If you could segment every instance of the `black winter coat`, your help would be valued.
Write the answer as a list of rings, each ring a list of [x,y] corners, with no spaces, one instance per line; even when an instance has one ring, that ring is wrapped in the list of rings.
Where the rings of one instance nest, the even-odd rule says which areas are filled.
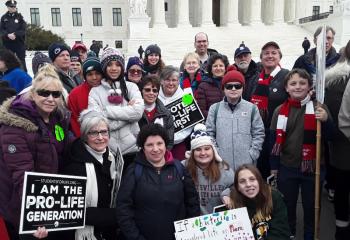
[[[183,181],[181,178],[173,162],[178,160],[167,159],[166,163],[159,171],[146,160],[144,154],[140,152],[133,163],[127,169],[122,181],[117,200],[117,212],[118,222],[122,233],[125,239],[132,240],[170,240],[175,239],[174,234],[174,221],[197,216],[200,215],[200,211],[198,195],[191,177],[185,168],[183,170]],[[141,176],[137,180],[135,174],[135,164],[140,164],[143,168]]]
[[[111,161],[108,160],[109,152],[108,148],[103,155],[103,165],[91,155],[86,149],[85,145],[81,139],[76,139],[72,144],[69,152],[67,164],[63,172],[64,174],[87,177],[85,163],[88,162],[93,163],[95,169],[98,192],[98,198],[97,207],[86,207],[86,225],[90,225],[94,226],[94,233],[97,239],[102,239],[101,237],[107,240],[112,240],[116,239],[116,229],[117,223],[115,210],[110,208],[111,194],[113,183],[110,172]]]
[[[163,126],[167,131],[169,138],[169,143],[167,147],[168,149],[172,149],[172,148],[174,144],[174,129],[173,118],[170,112],[158,98],[156,101],[156,112],[153,120],[152,123],[155,123],[156,119],[162,119],[163,122]],[[145,125],[150,124],[150,123],[145,113],[143,113],[142,117],[138,122],[140,129]]]
[[[5,45],[8,43],[17,43],[19,44],[24,45],[25,39],[26,23],[23,18],[23,16],[19,13],[15,12],[15,13],[6,12],[1,18],[0,27],[0,31],[2,36],[2,40]],[[7,35],[11,33],[15,33],[16,39],[14,40],[10,40]]]

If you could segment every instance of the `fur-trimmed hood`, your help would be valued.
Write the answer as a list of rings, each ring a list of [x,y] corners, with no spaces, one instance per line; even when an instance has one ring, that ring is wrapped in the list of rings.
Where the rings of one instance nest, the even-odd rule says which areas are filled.
[[[38,126],[33,122],[28,119],[15,114],[10,112],[10,109],[13,102],[16,98],[17,97],[13,97],[8,99],[0,106],[0,124],[2,124],[10,126],[22,128],[28,132],[35,132],[38,130]]]
[[[338,62],[332,67],[326,70],[325,75],[325,84],[326,88],[330,87],[335,84],[337,84],[343,81],[348,81],[350,74],[350,63],[349,61],[345,61],[343,62]]]

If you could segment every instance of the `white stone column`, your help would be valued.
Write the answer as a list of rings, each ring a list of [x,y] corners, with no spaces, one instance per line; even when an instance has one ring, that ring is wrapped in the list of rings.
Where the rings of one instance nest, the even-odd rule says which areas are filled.
[[[232,26],[237,25],[239,24],[238,17],[238,0],[227,0],[227,5],[225,11],[227,11],[227,26]]]
[[[261,5],[261,0],[252,0],[250,1],[251,13],[251,19],[250,24],[253,25],[258,25],[262,24],[261,15],[261,9],[262,3]]]
[[[156,27],[163,27],[167,26],[165,21],[165,17],[164,2],[163,0],[153,0],[152,11],[153,24],[153,28]]]
[[[284,0],[274,0],[273,11],[273,21],[274,25],[275,23],[279,24],[284,22]]]
[[[189,0],[177,0],[178,16],[178,22],[177,27],[182,27],[191,26],[189,20]]]
[[[293,23],[295,18],[295,12],[296,4],[296,0],[286,0],[285,5],[285,11],[287,19],[285,20],[289,23]]]
[[[201,17],[201,26],[214,26],[212,18],[212,0],[202,0]]]

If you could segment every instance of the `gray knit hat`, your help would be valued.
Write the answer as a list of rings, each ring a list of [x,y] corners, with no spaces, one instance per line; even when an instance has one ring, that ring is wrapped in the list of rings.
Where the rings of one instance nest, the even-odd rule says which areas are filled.
[[[34,75],[38,72],[39,68],[40,67],[46,63],[52,63],[51,59],[46,55],[44,53],[37,51],[39,52],[35,52],[35,54],[32,60],[32,70]]]

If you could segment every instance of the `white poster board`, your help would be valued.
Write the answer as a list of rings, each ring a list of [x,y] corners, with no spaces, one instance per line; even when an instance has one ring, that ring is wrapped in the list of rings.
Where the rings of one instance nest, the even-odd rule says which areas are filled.
[[[254,240],[254,236],[252,230],[251,224],[246,207],[236,209],[220,212],[210,214],[188,219],[186,219],[174,222],[175,230],[175,236],[176,240],[194,240],[192,239],[201,240]]]

